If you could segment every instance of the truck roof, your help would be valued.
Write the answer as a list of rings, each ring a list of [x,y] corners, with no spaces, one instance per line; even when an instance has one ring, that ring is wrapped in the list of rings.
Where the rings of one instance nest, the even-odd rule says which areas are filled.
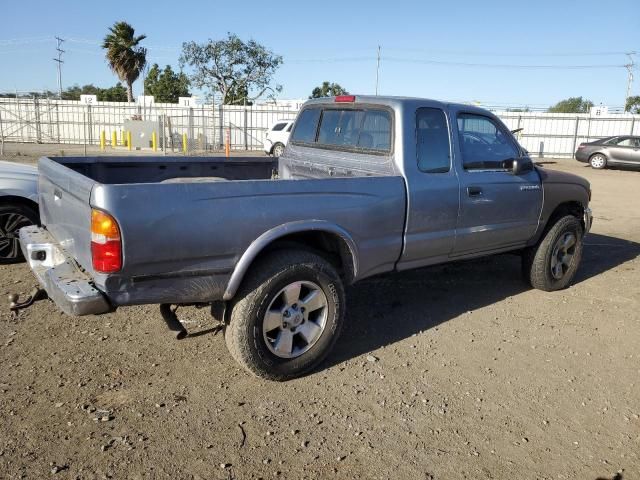
[[[356,101],[344,101],[344,104],[355,104],[362,103],[383,105],[398,109],[405,107],[432,106],[432,107],[445,108],[451,105],[460,107],[470,111],[486,112],[486,110],[476,106],[472,105],[430,99],[417,97],[391,96],[359,95],[345,95],[342,97],[352,97]],[[309,99],[303,106],[318,104],[332,104],[339,103],[339,97],[322,97],[324,98]]]

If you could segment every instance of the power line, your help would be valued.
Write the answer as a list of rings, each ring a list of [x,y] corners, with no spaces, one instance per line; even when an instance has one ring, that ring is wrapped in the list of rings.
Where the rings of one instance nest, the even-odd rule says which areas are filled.
[[[523,69],[588,69],[611,68],[624,68],[626,65],[618,64],[581,65],[552,65],[530,64],[500,64],[484,63],[443,61],[430,59],[404,58],[397,57],[384,57],[385,60],[393,62],[404,63],[411,63],[454,66],[471,67],[496,68]]]
[[[8,46],[29,44],[50,42],[52,38],[48,37],[24,37],[26,38],[8,39],[0,40],[0,46]]]
[[[383,60],[398,63],[407,63],[437,65],[449,66],[472,67],[495,68],[524,69],[591,69],[614,68],[626,68],[625,64],[603,64],[581,65],[560,65],[538,64],[514,64],[463,62],[447,61],[431,59],[411,58],[388,56],[381,56],[379,60]],[[347,57],[325,58],[306,58],[290,59],[286,61],[289,63],[333,63],[377,61],[379,57],[367,56],[361,57]]]
[[[387,51],[423,52],[431,54],[456,55],[465,56],[494,56],[517,57],[571,57],[594,56],[617,56],[626,55],[627,51],[610,51],[588,52],[508,52],[486,51],[460,50],[439,50],[419,48],[403,47],[386,47]]]
[[[64,41],[65,40],[57,36],[56,36],[57,45],[56,49],[58,53],[58,57],[53,59],[57,63],[58,83],[59,98],[62,99],[62,83],[61,68],[63,63],[64,63],[62,59],[62,55],[65,51],[61,49],[61,46]]]

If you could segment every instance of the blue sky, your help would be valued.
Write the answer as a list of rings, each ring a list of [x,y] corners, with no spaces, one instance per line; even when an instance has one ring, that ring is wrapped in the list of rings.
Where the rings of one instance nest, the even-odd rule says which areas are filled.
[[[374,93],[377,44],[382,46],[379,91],[383,94],[418,96],[457,101],[476,101],[493,105],[549,105],[569,96],[583,96],[608,106],[622,106],[626,92],[627,70],[619,67],[567,69],[551,68],[525,68],[521,66],[577,66],[624,65],[629,59],[621,52],[640,51],[640,3],[636,0],[590,1],[562,0],[512,1],[466,0],[444,1],[345,1],[339,2],[267,1],[220,2],[212,1],[152,2],[111,0],[107,2],[4,0],[0,33],[0,91],[57,89],[54,35],[66,38],[62,86],[91,83],[109,87],[117,81],[105,63],[99,43],[112,23],[124,19],[148,37],[149,61],[177,66],[182,41],[220,39],[230,30],[245,39],[253,38],[285,58],[275,80],[284,86],[280,98],[305,98],[323,79],[339,83],[353,93]],[[640,95],[640,71],[637,67],[632,94]],[[135,93],[141,93],[141,81],[134,85]],[[509,67],[489,67],[476,65],[505,65]]]

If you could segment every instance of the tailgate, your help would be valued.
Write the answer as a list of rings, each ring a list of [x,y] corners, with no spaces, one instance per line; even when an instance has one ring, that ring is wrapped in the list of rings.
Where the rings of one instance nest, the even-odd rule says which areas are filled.
[[[91,236],[90,230],[91,214],[90,197],[95,181],[47,157],[42,157],[38,162],[39,176],[39,205],[42,224],[60,245],[64,251],[77,260],[80,266],[93,273],[90,248]]]

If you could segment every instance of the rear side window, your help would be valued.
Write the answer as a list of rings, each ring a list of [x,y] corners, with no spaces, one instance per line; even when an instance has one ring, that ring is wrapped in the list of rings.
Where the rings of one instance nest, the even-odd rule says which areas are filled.
[[[272,127],[272,131],[280,131],[284,129],[287,124],[286,125],[286,122],[282,123],[279,123],[275,125]]]
[[[619,146],[628,147],[633,147],[637,146],[635,140],[629,137],[624,137],[616,139],[614,142],[611,143],[616,144]]]
[[[315,142],[317,127],[321,110],[316,108],[314,109],[306,109],[301,112],[295,123],[295,127],[292,135],[292,139],[294,142],[307,143],[311,143]]]
[[[426,173],[444,173],[450,171],[450,144],[449,135],[446,118],[444,113],[441,109],[435,108],[418,108],[416,118],[417,160],[419,170]]]

